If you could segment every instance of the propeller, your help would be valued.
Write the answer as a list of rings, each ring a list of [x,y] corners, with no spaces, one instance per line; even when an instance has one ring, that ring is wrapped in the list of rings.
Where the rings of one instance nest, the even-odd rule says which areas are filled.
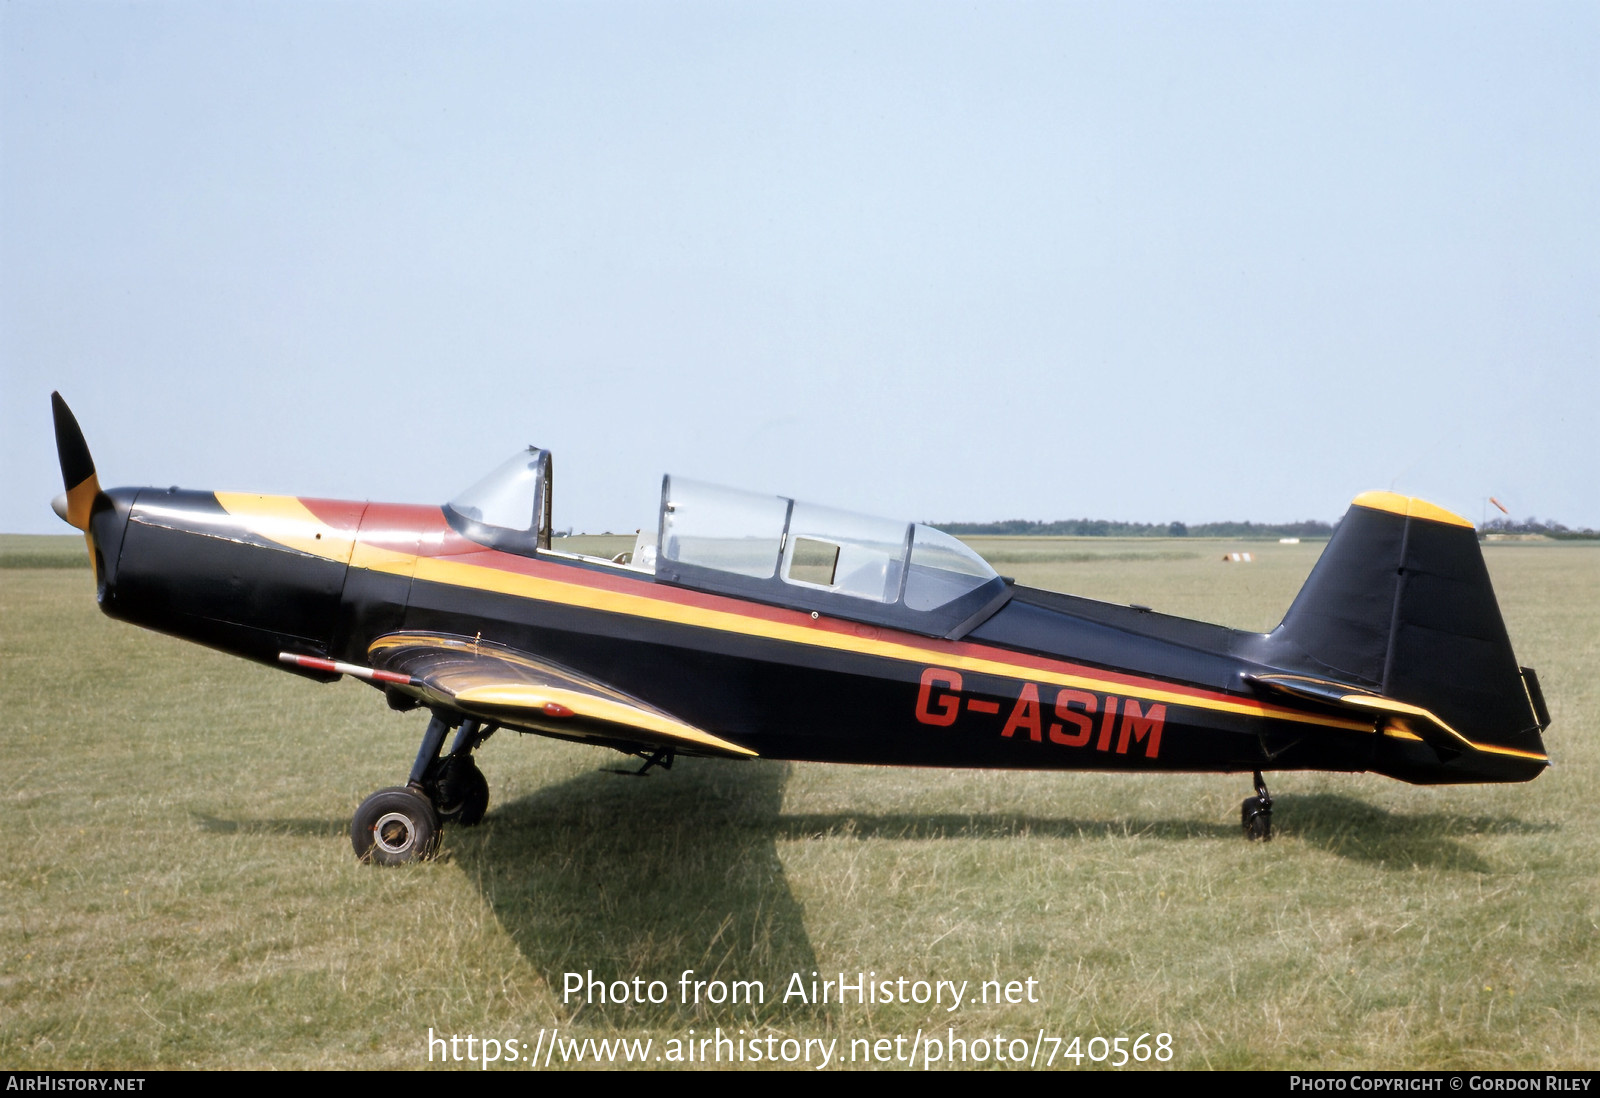
[[[56,442],[65,491],[52,500],[52,508],[59,517],[74,527],[88,534],[93,504],[102,494],[94,464],[79,424],[68,406],[58,392],[52,392],[52,405]]]

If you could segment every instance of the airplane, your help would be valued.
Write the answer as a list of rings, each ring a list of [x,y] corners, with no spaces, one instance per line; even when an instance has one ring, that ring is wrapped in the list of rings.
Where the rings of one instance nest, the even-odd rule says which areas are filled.
[[[395,710],[426,708],[431,716],[406,782],[368,796],[351,821],[352,848],[360,860],[396,866],[433,856],[444,824],[476,825],[488,811],[489,787],[472,753],[500,728],[605,746],[642,760],[641,775],[682,755],[938,767],[1252,773],[1256,793],[1240,806],[1245,836],[1270,840],[1272,802],[1263,771],[1376,772],[1418,785],[1531,781],[1550,764],[1541,735],[1551,720],[1534,671],[1516,662],[1471,523],[1429,502],[1383,491],[1356,497],[1279,626],[1259,634],[1015,584],[958,539],[931,528],[665,475],[656,525],[616,560],[563,551],[551,539],[552,458],[530,446],[442,507],[148,487],[102,489],[80,425],[58,393],[51,398],[64,493],[52,502],[58,515],[85,534],[100,607],[107,615],[326,683],[348,675],[376,687]]]

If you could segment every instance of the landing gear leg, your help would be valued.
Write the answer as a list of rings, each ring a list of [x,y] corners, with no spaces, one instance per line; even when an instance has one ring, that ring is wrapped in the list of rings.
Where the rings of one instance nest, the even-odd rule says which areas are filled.
[[[494,727],[468,717],[461,724],[447,756],[429,763],[422,777],[422,785],[438,810],[438,817],[468,828],[483,819],[483,814],[490,809],[490,784],[472,758],[472,749],[494,734]]]
[[[407,782],[408,787],[422,791],[427,772],[437,761],[444,738],[452,726],[448,720],[436,712],[431,718],[425,732]]]
[[[1257,795],[1243,800],[1241,808],[1241,820],[1244,833],[1246,838],[1253,841],[1271,841],[1271,822],[1272,800],[1261,773],[1257,770],[1253,776]]]
[[[482,820],[488,807],[489,790],[487,781],[470,754],[496,730],[496,725],[485,725],[473,718],[464,718],[461,723],[448,754],[438,759],[436,744],[424,764],[421,781],[422,788],[436,807],[441,820],[472,827]],[[418,762],[429,752],[429,739],[425,736]]]
[[[440,757],[440,749],[453,724],[450,719],[435,712],[428,725],[405,787],[382,790],[367,798],[357,810],[351,826],[352,846],[359,860],[386,865],[399,865],[431,858],[437,849],[442,823],[455,822],[469,826],[482,820],[490,797],[487,782],[470,755],[496,728],[468,718],[462,720],[448,756]]]

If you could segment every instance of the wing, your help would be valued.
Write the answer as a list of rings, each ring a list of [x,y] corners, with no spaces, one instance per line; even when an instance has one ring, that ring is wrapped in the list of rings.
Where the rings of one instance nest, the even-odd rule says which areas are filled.
[[[402,631],[379,638],[369,646],[368,657],[380,680],[429,704],[445,706],[477,718],[505,726],[563,737],[604,742],[663,746],[687,753],[732,757],[754,757],[756,752],[703,730],[641,700],[557,664],[501,645],[459,636]]]

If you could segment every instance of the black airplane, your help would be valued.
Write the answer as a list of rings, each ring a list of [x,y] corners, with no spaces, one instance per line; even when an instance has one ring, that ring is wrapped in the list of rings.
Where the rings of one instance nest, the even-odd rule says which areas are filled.
[[[639,774],[687,755],[950,767],[1253,773],[1256,789],[1240,813],[1247,837],[1271,837],[1271,802],[1262,771],[1373,771],[1418,784],[1529,781],[1549,765],[1541,734],[1550,722],[1534,672],[1516,663],[1471,523],[1426,502],[1380,491],[1357,496],[1280,625],[1263,635],[1016,585],[958,540],[932,528],[665,476],[657,525],[614,561],[554,549],[550,537],[551,455],[530,446],[442,508],[160,488],[101,488],[78,422],[57,393],[52,404],[65,493],[53,502],[58,515],[86,534],[100,606],[108,615],[324,682],[349,674],[377,686],[394,709],[427,708],[432,715],[406,784],[374,793],[357,810],[350,833],[359,858],[392,865],[430,856],[444,822],[474,825],[487,812],[488,786],[471,753],[499,727],[602,745],[643,759]]]

